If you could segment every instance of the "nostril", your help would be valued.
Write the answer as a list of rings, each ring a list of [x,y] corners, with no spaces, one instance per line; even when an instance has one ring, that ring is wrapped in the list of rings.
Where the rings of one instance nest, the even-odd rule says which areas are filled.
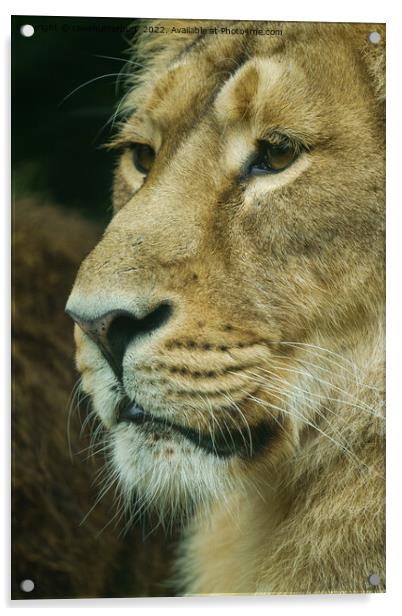
[[[144,334],[151,333],[160,328],[168,319],[171,313],[171,306],[168,304],[162,304],[142,319],[138,319],[129,313],[122,313],[116,316],[111,322],[106,335],[109,347],[113,355],[119,364],[121,364],[126,350],[129,344],[137,337]]]
[[[107,336],[109,343],[118,353],[125,349],[133,338],[142,334],[151,333],[163,325],[168,319],[171,313],[171,308],[169,304],[163,304],[143,318],[138,319],[130,313],[124,312],[117,314],[110,324],[107,332]]]
[[[122,363],[124,355],[130,343],[136,338],[145,334],[150,334],[161,327],[169,319],[172,312],[172,308],[170,304],[165,302],[161,304],[142,318],[138,318],[133,314],[124,310],[117,310],[111,311],[96,319],[84,319],[69,310],[67,312],[77,324],[98,346],[110,364],[117,376],[121,379],[122,373]]]

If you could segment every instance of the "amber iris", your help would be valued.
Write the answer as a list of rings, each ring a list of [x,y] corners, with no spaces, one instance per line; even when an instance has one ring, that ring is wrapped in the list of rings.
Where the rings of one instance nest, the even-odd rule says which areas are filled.
[[[297,157],[298,153],[295,147],[289,143],[279,144],[272,144],[267,141],[259,141],[258,143],[257,152],[250,165],[248,171],[248,175],[253,176],[278,173],[284,170],[292,164]]]
[[[132,153],[133,163],[137,170],[144,175],[148,174],[154,162],[155,156],[155,152],[152,147],[146,144],[140,143],[134,143],[131,147]]]

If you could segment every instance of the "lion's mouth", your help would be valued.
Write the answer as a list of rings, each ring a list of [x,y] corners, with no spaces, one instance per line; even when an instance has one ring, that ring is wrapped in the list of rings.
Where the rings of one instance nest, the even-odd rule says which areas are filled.
[[[159,437],[169,438],[174,434],[183,436],[194,445],[208,453],[223,458],[235,456],[246,458],[254,457],[263,449],[269,445],[278,434],[279,424],[266,420],[253,426],[237,427],[233,429],[226,425],[221,426],[213,433],[192,428],[167,419],[160,418],[145,410],[134,401],[127,401],[120,405],[117,416],[117,423],[129,423],[142,427],[146,430],[157,433]]]

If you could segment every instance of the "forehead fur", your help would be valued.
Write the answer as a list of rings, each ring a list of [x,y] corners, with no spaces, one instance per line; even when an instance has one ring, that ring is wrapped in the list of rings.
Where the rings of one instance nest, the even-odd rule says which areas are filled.
[[[290,139],[307,147],[343,140],[360,125],[364,132],[382,134],[385,111],[384,98],[385,27],[381,25],[359,24],[321,24],[237,22],[227,23],[228,27],[247,28],[267,27],[283,31],[281,36],[191,34],[190,29],[202,25],[203,29],[217,27],[220,22],[161,20],[145,23],[155,31],[141,34],[135,42],[129,71],[129,90],[119,105],[118,113],[130,120],[121,123],[121,129],[110,145],[123,145],[134,141],[151,142],[158,150],[164,135],[170,138],[163,140],[172,148],[201,121],[208,116],[211,122],[218,121],[220,134],[232,123],[239,131],[242,127],[252,139],[271,139],[276,130],[287,134]],[[367,34],[376,29],[381,35],[380,45],[372,45]],[[185,28],[185,34],[170,34],[172,28]],[[155,30],[162,25],[168,34],[157,35]]]
[[[154,20],[143,22],[154,28],[154,34],[144,33],[137,37],[133,44],[133,54],[134,70],[130,79],[133,90],[127,104],[132,107],[144,100],[164,72],[186,61],[205,62],[217,70],[226,71],[230,74],[249,57],[284,57],[292,49],[296,58],[301,59],[314,49],[331,50],[333,68],[338,69],[344,53],[354,56],[357,64],[362,63],[366,72],[366,78],[379,98],[384,97],[385,25],[379,24],[294,23],[260,22],[226,22],[228,28],[238,28],[249,29],[262,27],[282,31],[282,36],[230,35],[220,34],[190,33],[172,34],[171,29],[190,29],[202,25],[203,29],[221,26],[223,22],[183,20]],[[371,44],[368,39],[368,34],[373,30],[379,31],[382,39],[378,45]],[[313,59],[311,63],[320,76],[320,63]],[[168,34],[156,34],[155,29],[163,25]]]

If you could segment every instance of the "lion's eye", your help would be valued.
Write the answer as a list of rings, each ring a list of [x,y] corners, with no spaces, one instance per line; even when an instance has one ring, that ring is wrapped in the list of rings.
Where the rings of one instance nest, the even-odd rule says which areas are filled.
[[[287,143],[276,145],[278,144],[272,144],[267,141],[259,141],[257,153],[254,157],[249,166],[247,176],[254,176],[278,173],[284,170],[292,164],[298,155],[298,150],[292,145]]]
[[[148,174],[154,162],[155,156],[155,152],[152,147],[146,144],[140,143],[135,143],[131,145],[133,163],[137,170],[144,175]]]

